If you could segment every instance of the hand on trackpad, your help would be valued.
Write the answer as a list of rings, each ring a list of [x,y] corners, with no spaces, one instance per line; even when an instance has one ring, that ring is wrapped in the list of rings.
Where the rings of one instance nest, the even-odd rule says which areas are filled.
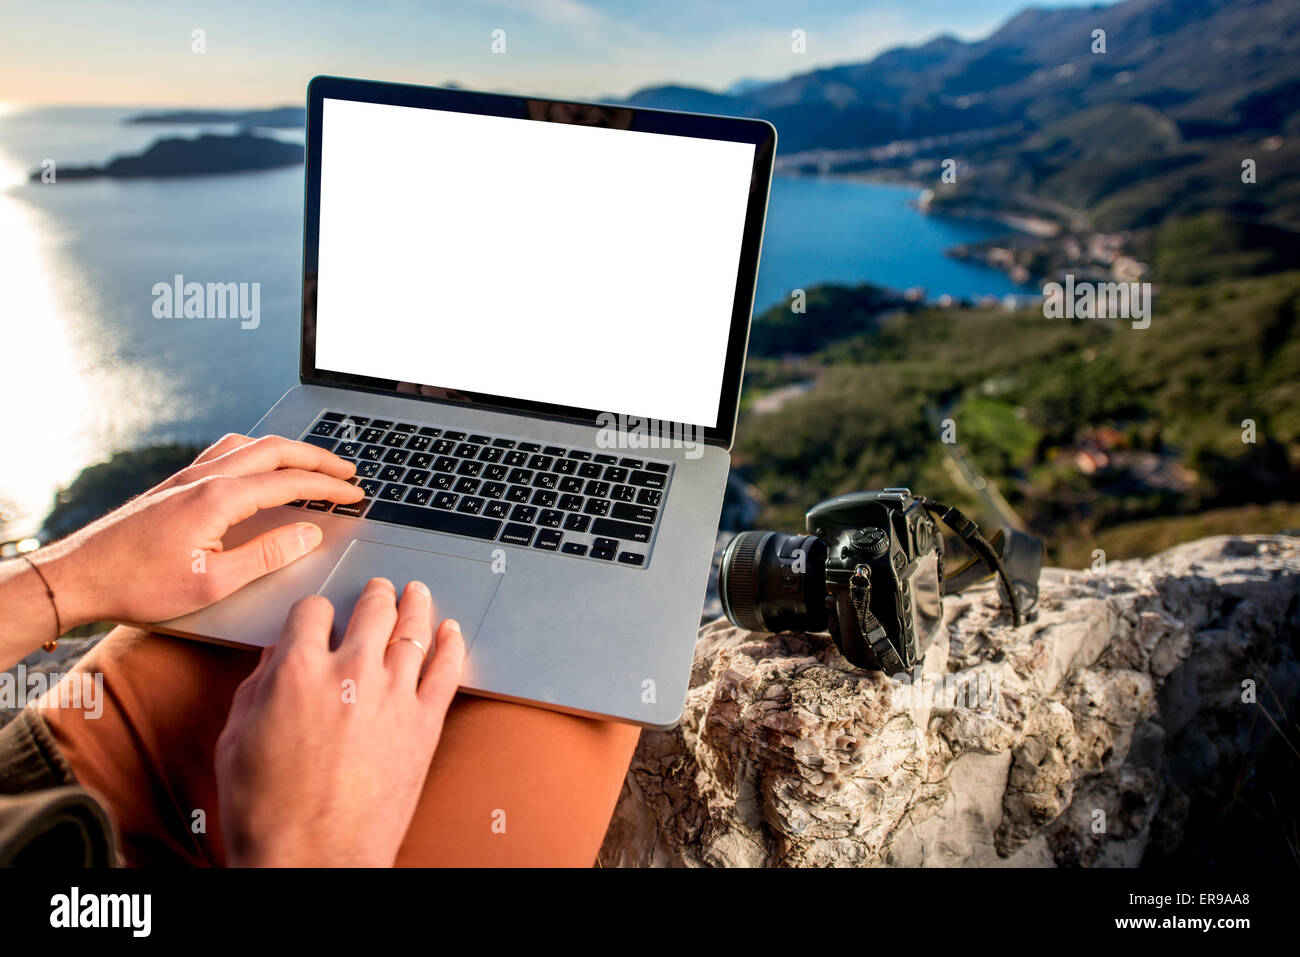
[[[331,647],[337,646],[351,616],[353,608],[367,582],[374,577],[389,578],[400,595],[408,581],[419,580],[428,585],[433,597],[435,622],[452,617],[460,624],[467,652],[472,648],[480,627],[505,575],[493,571],[493,562],[452,556],[387,544],[356,540],[347,548],[318,592],[331,601],[335,610]]]

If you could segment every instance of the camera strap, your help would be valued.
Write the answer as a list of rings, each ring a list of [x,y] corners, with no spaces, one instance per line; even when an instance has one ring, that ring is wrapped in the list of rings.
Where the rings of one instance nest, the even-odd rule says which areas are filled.
[[[967,546],[989,570],[997,575],[1004,586],[1015,627],[1020,627],[1023,622],[1020,602],[1017,592],[998,553],[982,535],[976,523],[958,509],[927,497],[917,496],[918,501],[960,537]]]
[[[884,671],[888,674],[894,674],[906,670],[897,651],[889,640],[886,630],[875,615],[870,610],[870,567],[860,564],[855,568],[849,583],[849,595],[857,617],[860,632],[871,647]]]

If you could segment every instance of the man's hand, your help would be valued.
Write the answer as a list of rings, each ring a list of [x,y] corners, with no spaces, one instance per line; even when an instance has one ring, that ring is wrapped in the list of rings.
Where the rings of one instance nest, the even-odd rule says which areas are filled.
[[[347,481],[356,472],[354,464],[312,445],[274,436],[255,439],[230,434],[201,454],[191,466],[79,532],[41,550],[35,558],[51,584],[64,629],[102,619],[147,624],[195,611],[224,597],[251,581],[295,561],[320,544],[321,528],[306,522],[290,523],[271,530],[227,552],[221,542],[228,529],[258,511],[302,498],[354,504],[364,496],[361,490]]]
[[[394,586],[385,579],[372,579],[362,593],[338,650],[328,648],[334,612],[328,600],[316,595],[301,600],[291,609],[279,644],[265,651],[260,664],[235,693],[229,718],[216,746],[216,769],[221,827],[230,866],[392,866],[407,830],[441,732],[446,711],[457,689],[466,650],[457,622],[443,620],[434,643],[434,610],[428,588],[418,582],[409,583],[398,606]],[[432,653],[428,658],[415,641]]]

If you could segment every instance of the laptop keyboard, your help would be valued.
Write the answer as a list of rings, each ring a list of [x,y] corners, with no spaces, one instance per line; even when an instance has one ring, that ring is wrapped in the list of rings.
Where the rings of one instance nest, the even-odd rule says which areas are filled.
[[[377,419],[328,410],[300,438],[357,463],[355,482],[367,497],[356,504],[340,505],[326,501],[294,501],[291,506],[367,520],[408,526],[635,567],[646,566],[672,473],[671,463],[494,435],[464,432],[416,423]]]

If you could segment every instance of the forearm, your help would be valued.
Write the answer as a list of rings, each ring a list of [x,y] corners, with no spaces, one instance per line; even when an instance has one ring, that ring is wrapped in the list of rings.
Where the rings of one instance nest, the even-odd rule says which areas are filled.
[[[28,556],[0,562],[0,669],[7,669],[46,643],[72,628],[88,623],[80,598],[67,571],[71,544],[60,543]],[[33,568],[33,561],[40,570]]]

